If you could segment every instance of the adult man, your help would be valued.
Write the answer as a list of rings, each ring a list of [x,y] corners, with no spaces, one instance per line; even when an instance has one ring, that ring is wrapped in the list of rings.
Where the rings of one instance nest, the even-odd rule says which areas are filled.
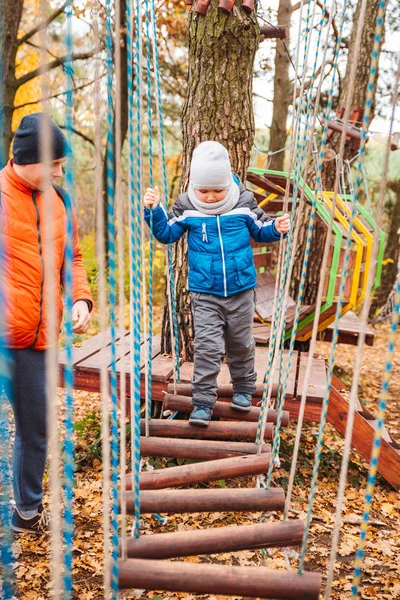
[[[1,283],[3,288],[4,302],[1,327],[10,353],[12,365],[11,386],[12,407],[14,412],[16,433],[13,451],[13,485],[16,508],[13,514],[11,526],[14,531],[41,533],[48,527],[48,517],[42,505],[44,471],[47,453],[46,418],[46,390],[45,351],[52,339],[48,331],[49,309],[55,307],[57,323],[57,335],[60,329],[63,308],[61,287],[63,276],[63,265],[67,234],[67,212],[62,197],[52,186],[50,190],[52,207],[51,214],[47,211],[44,190],[45,182],[48,178],[48,166],[41,162],[40,137],[42,119],[47,119],[51,155],[50,176],[52,181],[62,177],[62,164],[65,160],[67,145],[64,135],[52,120],[42,113],[25,116],[15,134],[13,146],[13,158],[0,173],[0,218],[3,250]],[[78,240],[76,217],[73,213],[73,309],[74,331],[81,334],[88,328],[92,301]],[[46,279],[46,262],[51,251],[55,273],[56,289],[49,290],[49,283]],[[48,240],[46,223],[51,220],[52,240]]]

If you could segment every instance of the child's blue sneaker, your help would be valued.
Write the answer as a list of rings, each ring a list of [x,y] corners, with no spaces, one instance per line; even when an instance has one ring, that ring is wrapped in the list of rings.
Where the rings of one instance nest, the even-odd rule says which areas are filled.
[[[208,426],[209,422],[210,422],[213,411],[209,406],[203,405],[198,405],[194,407],[194,408],[189,418],[189,423],[193,425],[202,426]]]
[[[234,393],[232,399],[231,408],[238,411],[247,412],[249,411],[252,405],[252,395],[244,393]]]

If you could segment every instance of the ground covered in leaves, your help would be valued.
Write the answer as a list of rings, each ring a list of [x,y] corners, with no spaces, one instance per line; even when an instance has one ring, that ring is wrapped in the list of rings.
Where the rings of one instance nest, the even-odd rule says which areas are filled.
[[[103,597],[102,584],[104,572],[102,526],[103,519],[100,432],[100,399],[98,395],[76,392],[77,460],[75,515],[76,530],[74,560],[74,597],[83,600],[99,599]],[[400,599],[400,497],[382,478],[378,477],[368,537],[361,595],[363,599]],[[336,498],[343,444],[343,440],[332,427],[327,426],[307,558],[307,569],[318,571],[325,577],[330,551],[330,544],[335,514]],[[358,542],[368,464],[353,450],[349,467],[348,484],[335,571],[332,599],[349,599],[355,552]],[[18,536],[15,542],[16,564],[15,573],[19,597],[28,600],[40,600],[49,598],[50,577],[48,556],[49,546],[45,536],[39,539],[29,536]],[[260,522],[261,514],[230,514],[171,515],[162,523],[155,516],[143,520],[143,533],[174,531]],[[375,411],[387,344],[388,326],[381,326],[374,347],[365,349],[365,357],[360,384],[360,400],[371,412]],[[317,435],[317,424],[305,424],[303,432],[298,470],[293,494],[292,517],[303,517],[307,508],[308,493]],[[400,442],[400,348],[395,358],[387,420],[387,429]],[[191,562],[256,566],[264,563],[260,550],[217,555],[187,558]],[[291,461],[295,431],[295,422],[283,432],[281,450],[281,464],[274,477],[274,485],[286,487]],[[347,385],[350,385],[356,348],[340,345],[336,355],[336,370]],[[216,596],[205,596],[152,591],[148,592],[127,593],[126,598],[170,599],[175,598],[206,598],[216,600]],[[266,560],[267,566],[277,569],[286,569],[286,557],[281,551],[269,551]],[[254,478],[233,481],[221,481],[210,485],[231,487],[255,485]],[[331,345],[320,343],[317,351],[327,357]],[[297,555],[291,552],[292,567],[296,569]],[[280,514],[273,514],[270,519],[279,520]]]

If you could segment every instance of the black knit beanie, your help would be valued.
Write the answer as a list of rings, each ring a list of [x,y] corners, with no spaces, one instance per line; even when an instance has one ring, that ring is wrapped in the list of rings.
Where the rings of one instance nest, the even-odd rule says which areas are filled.
[[[41,119],[48,119],[50,135],[52,140],[52,150],[51,159],[56,160],[65,157],[68,151],[68,146],[66,138],[60,128],[44,113],[34,113],[23,117],[18,128],[15,132],[13,146],[13,159],[15,164],[22,165],[35,164],[41,162],[40,137]]]

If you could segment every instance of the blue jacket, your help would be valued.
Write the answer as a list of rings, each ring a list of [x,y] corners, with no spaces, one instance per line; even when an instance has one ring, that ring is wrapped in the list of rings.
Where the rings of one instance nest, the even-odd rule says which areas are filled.
[[[161,205],[153,210],[153,234],[159,242],[166,244],[176,242],[187,230],[188,236],[189,291],[194,292],[206,293],[227,297],[256,286],[256,271],[253,258],[253,251],[250,241],[250,236],[257,242],[270,242],[279,241],[280,235],[275,228],[274,223],[258,206],[253,193],[249,191],[240,183],[240,195],[238,203],[234,209],[222,215],[212,216],[204,214],[195,209],[186,193],[179,196],[169,216]],[[149,223],[150,211],[145,208],[145,220]]]

